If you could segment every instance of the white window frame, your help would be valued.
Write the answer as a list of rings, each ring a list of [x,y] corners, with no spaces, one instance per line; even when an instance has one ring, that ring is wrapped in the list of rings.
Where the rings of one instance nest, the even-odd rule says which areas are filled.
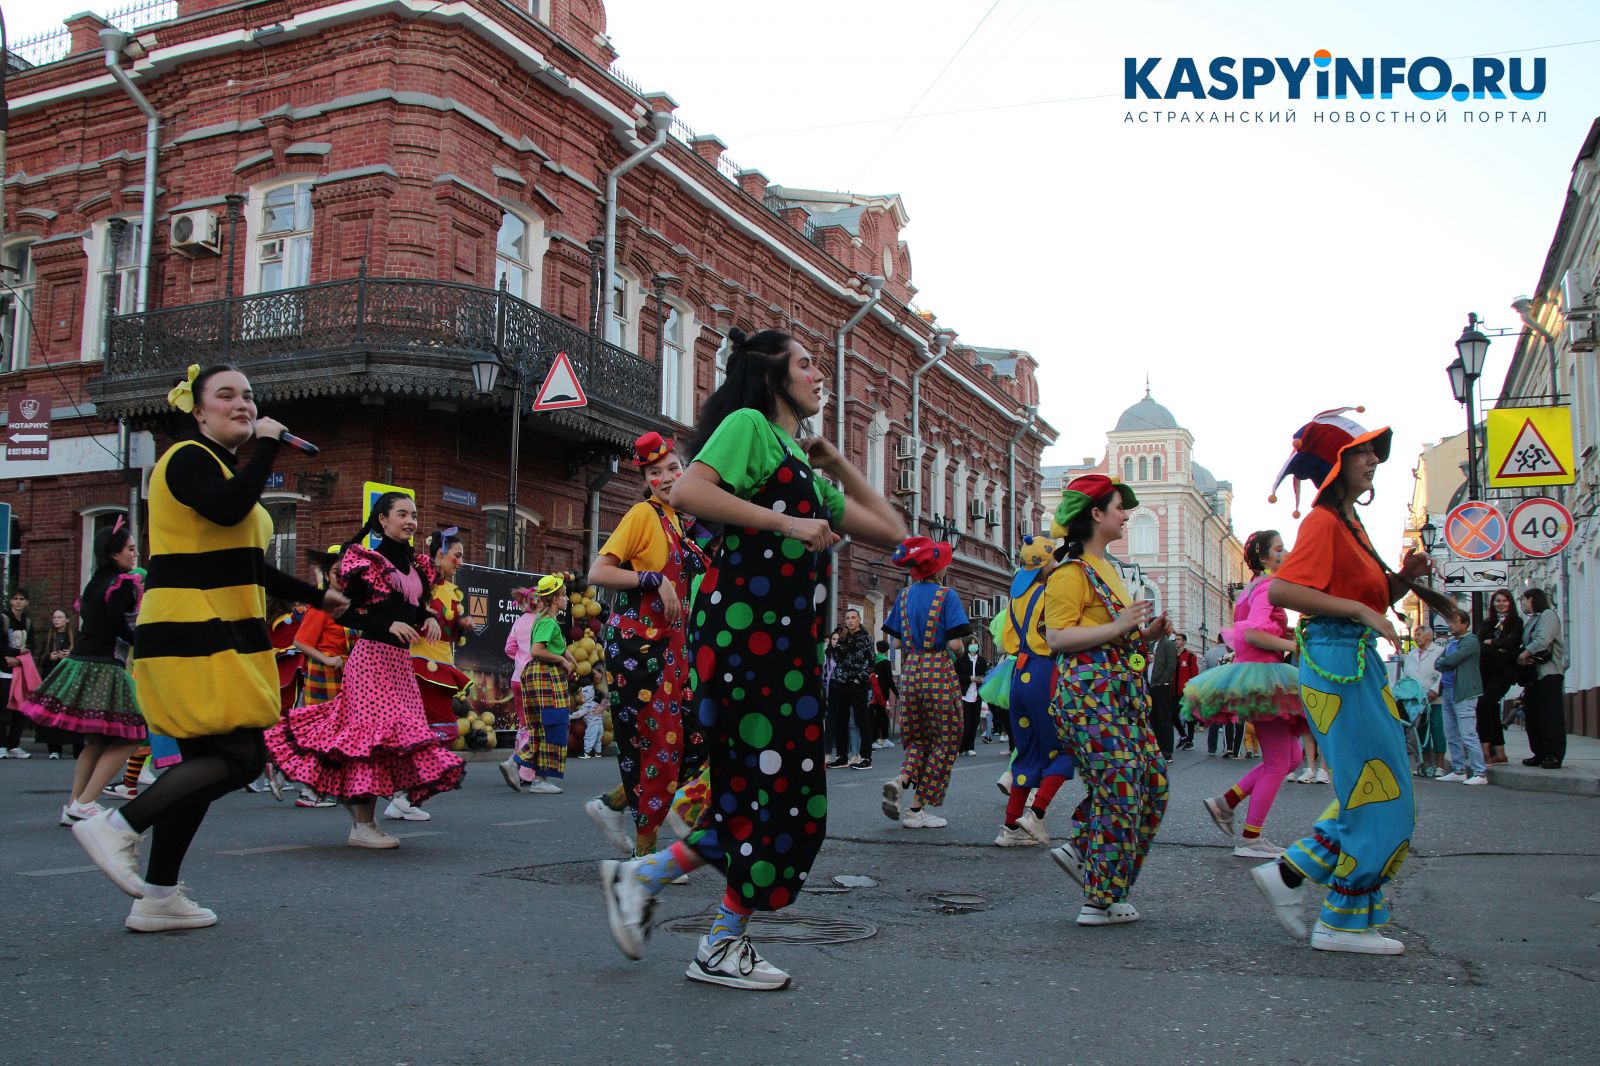
[[[867,427],[866,442],[866,469],[869,485],[880,494],[885,491],[887,474],[887,456],[886,441],[889,428],[889,420],[882,411],[877,411]]]
[[[280,554],[278,561],[274,562],[274,548],[282,539],[275,516],[273,520],[273,530],[266,553],[267,563],[286,573],[293,574],[297,572],[297,558],[299,543],[299,511],[301,502],[310,502],[310,496],[298,493],[273,491],[262,493],[261,503],[271,516],[272,506],[293,506],[295,514],[295,530],[289,537],[290,542],[286,553]]]
[[[1152,481],[1163,481],[1162,472],[1163,461],[1161,455],[1155,455],[1152,460]]]
[[[695,351],[700,329],[692,307],[681,300],[664,298],[666,313],[662,314],[661,373],[661,414],[684,425],[693,425],[695,416]],[[669,340],[668,325],[675,314],[678,320],[678,343],[674,344]]]
[[[937,515],[948,518],[948,487],[946,483],[946,475],[948,467],[948,458],[944,448],[941,446],[936,448],[930,468],[930,493],[931,499],[926,509],[928,518]]]
[[[517,286],[508,285],[509,294],[537,306],[542,304],[542,267],[550,242],[542,217],[521,207],[503,204],[502,230],[507,218],[515,218],[525,226],[523,239],[525,260],[511,260],[502,254],[500,248],[500,230],[496,233],[494,287],[498,289],[504,264],[510,262],[523,272],[523,284],[519,290]]]
[[[287,187],[305,185],[309,199],[314,191],[315,179],[307,175],[297,175],[253,186],[247,194],[244,219],[247,237],[243,293],[250,295],[296,288],[310,283],[312,261],[314,257],[316,233],[316,214],[314,204],[308,204],[307,228],[280,232],[269,235],[264,233],[266,200],[269,195]],[[261,253],[264,242],[284,240],[284,273],[287,280],[297,273],[303,273],[305,281],[285,284],[272,289],[263,289],[260,283]],[[304,236],[303,251],[298,251],[294,242]]]
[[[607,340],[628,351],[638,355],[639,332],[639,317],[645,292],[638,279],[631,272],[618,268],[603,309],[605,319]],[[619,315],[616,303],[619,289],[623,298],[623,306]]]
[[[720,388],[726,380],[728,362],[732,352],[732,344],[726,335],[720,335],[718,346],[714,355],[714,371],[713,390]]]
[[[496,569],[508,570],[509,556],[509,544],[496,542],[492,525],[496,520],[504,524],[508,503],[503,499],[497,502],[481,505],[480,510],[485,516],[485,524],[483,544],[483,565]],[[539,513],[519,505],[516,509],[516,527],[523,540],[524,548],[529,547],[528,539],[535,528],[542,526],[543,520]],[[529,560],[526,555],[520,561],[523,571],[527,573]]]
[[[1159,524],[1154,515],[1149,513],[1135,514],[1129,522],[1128,536],[1129,556],[1154,556],[1158,554],[1159,536]]]
[[[126,516],[127,508],[125,504],[99,504],[84,508],[79,511],[80,540],[80,575],[77,589],[82,590],[96,569],[93,556],[97,519],[103,516],[116,514]]]
[[[36,275],[31,249],[38,239],[28,236],[6,241],[0,247],[0,256],[7,260],[18,247],[23,250],[22,270],[14,277],[10,271],[0,272],[9,288],[0,289],[0,296],[5,302],[5,321],[1,327],[10,338],[5,351],[0,352],[0,373],[25,369],[30,365],[35,331],[32,323],[33,305],[36,294]]]
[[[113,217],[94,222],[83,239],[86,261],[90,266],[84,305],[84,326],[80,333],[80,359],[85,362],[102,361],[108,340],[105,331],[107,280],[117,274],[118,299],[113,314],[132,314],[137,308],[138,260],[141,220],[138,215]],[[128,223],[124,233],[134,252],[131,262],[119,268],[114,261],[115,250],[110,240],[111,224],[115,219]]]
[[[968,491],[969,473],[966,461],[962,459],[957,462],[955,470],[955,485],[952,511],[954,516],[951,522],[958,531],[966,533],[969,527],[968,504]]]

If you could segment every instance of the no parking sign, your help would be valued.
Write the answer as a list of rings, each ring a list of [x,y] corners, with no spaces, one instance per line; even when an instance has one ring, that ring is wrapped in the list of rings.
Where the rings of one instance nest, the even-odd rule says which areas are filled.
[[[1493,505],[1480,501],[1466,501],[1450,511],[1445,522],[1445,539],[1452,552],[1464,559],[1481,560],[1494,557],[1503,546],[1507,535],[1505,517]]]

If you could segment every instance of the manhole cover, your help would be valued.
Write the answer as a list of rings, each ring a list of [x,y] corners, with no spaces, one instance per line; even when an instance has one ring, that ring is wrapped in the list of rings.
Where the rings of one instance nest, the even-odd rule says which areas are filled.
[[[832,878],[833,884],[846,888],[867,888],[876,887],[880,884],[876,879],[863,875],[836,875]]]
[[[935,903],[943,913],[952,914],[970,913],[987,909],[991,902],[987,896],[968,893],[943,893],[930,896],[929,899]]]
[[[829,917],[759,912],[752,916],[749,927],[750,940],[760,943],[780,943],[822,945],[842,944],[873,938],[877,933],[876,927],[848,919]],[[706,914],[667,921],[660,927],[664,932],[703,935],[711,919]]]

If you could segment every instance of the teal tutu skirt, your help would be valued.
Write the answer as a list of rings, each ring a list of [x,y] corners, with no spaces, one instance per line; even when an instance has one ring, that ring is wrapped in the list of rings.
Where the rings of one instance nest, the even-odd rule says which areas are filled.
[[[1285,663],[1235,662],[1204,671],[1186,685],[1181,704],[1182,718],[1207,725],[1281,718],[1297,724],[1302,731],[1305,727],[1305,716],[1301,700],[1298,669]]]

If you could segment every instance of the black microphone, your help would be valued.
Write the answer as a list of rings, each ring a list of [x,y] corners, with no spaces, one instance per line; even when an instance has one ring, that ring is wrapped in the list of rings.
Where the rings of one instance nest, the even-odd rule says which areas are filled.
[[[283,443],[295,448],[310,456],[318,456],[320,449],[310,442],[283,429],[279,435],[279,440]]]

